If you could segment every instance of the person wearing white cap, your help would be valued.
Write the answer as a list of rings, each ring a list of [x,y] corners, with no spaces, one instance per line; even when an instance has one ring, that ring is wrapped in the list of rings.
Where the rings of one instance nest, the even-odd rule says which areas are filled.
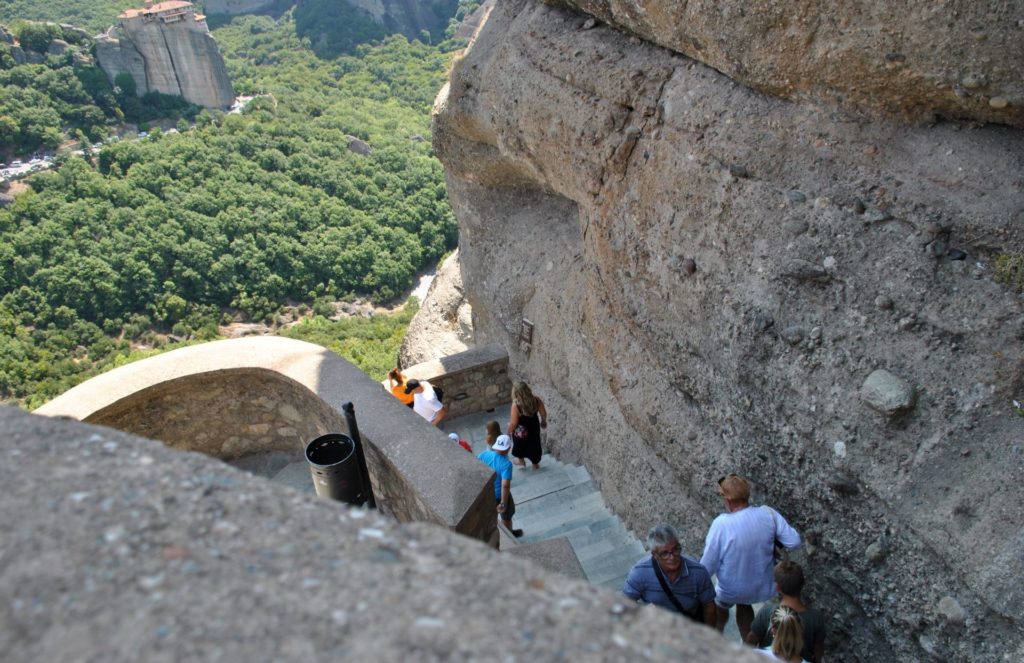
[[[455,442],[465,450],[468,452],[472,453],[472,448],[469,442],[461,438],[456,431],[448,434],[448,438]]]
[[[503,434],[498,436],[491,448],[482,452],[477,457],[483,462],[494,470],[496,475],[494,483],[497,511],[504,526],[510,530],[515,537],[520,537],[524,534],[522,529],[513,529],[512,518],[515,512],[515,504],[510,491],[513,468],[512,462],[507,457],[512,445],[511,437]]]

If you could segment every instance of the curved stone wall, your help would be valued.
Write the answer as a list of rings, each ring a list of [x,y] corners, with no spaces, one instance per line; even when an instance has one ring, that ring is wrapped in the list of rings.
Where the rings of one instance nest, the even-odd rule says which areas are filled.
[[[262,451],[301,451],[308,441],[321,434],[348,430],[340,407],[347,401],[354,403],[378,506],[399,520],[433,522],[485,541],[497,540],[489,470],[450,442],[444,434],[415,415],[349,362],[319,346],[276,336],[228,340],[188,347],[114,369],[76,387],[38,409],[37,414],[69,417],[160,440],[174,449],[200,452],[226,461]]]
[[[182,377],[141,390],[87,417],[86,421],[162,441],[169,446],[179,450],[200,452],[224,460],[234,460],[251,454],[268,451],[302,452],[307,442],[324,433],[347,430],[343,414],[334,411],[305,387],[266,369],[237,369]]]

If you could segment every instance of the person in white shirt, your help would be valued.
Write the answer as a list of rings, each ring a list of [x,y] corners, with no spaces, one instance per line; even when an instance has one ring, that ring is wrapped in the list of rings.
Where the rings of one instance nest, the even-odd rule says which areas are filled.
[[[731,474],[719,480],[719,492],[726,504],[727,512],[716,517],[709,528],[700,562],[718,581],[715,601],[718,614],[717,626],[721,632],[729,619],[729,608],[736,605],[736,619],[742,642],[747,639],[754,617],[752,604],[766,601],[775,595],[773,572],[775,563],[774,554],[776,543],[785,548],[797,548],[801,543],[801,537],[779,513],[768,506],[749,506],[750,489],[748,482],[741,476]]]
[[[411,379],[406,382],[405,393],[414,395],[413,409],[419,415],[436,426],[443,420],[447,413],[447,409],[437,395],[429,382]]]

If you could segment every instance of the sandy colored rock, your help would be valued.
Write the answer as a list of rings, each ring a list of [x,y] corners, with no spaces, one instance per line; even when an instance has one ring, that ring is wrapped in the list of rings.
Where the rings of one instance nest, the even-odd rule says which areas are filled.
[[[182,97],[192,103],[210,108],[227,108],[234,102],[234,92],[222,57],[216,42],[210,34],[205,21],[190,7],[182,15],[178,9],[161,11],[150,14],[134,14],[139,10],[128,10],[119,17],[119,25],[96,39],[97,59],[113,85],[118,74],[127,73],[134,79],[139,97],[153,91]]]
[[[1024,57],[1024,31],[1020,22],[1024,15],[1019,4],[987,1],[938,4],[930,1],[833,3],[822,0],[705,0],[694,2],[665,0],[551,0],[556,4],[577,8],[640,37],[709,65],[740,83],[777,96],[798,100],[810,97],[854,111],[928,121],[934,116],[973,119],[1024,126],[1024,80],[1019,73]],[[1017,107],[989,105],[988,98],[994,96],[1017,101]],[[966,77],[974,92],[966,93],[960,81]],[[582,27],[587,19],[581,16],[577,23]]]
[[[1024,172],[1024,137],[1017,128],[948,123],[909,128],[892,121],[869,123],[814,104],[789,102],[745,87],[708,67],[600,23],[583,30],[586,16],[529,0],[498,2],[435,104],[434,146],[446,169],[452,205],[459,220],[463,289],[473,309],[475,341],[506,346],[513,378],[525,377],[548,405],[550,446],[565,460],[585,463],[615,510],[637,532],[662,519],[679,524],[685,550],[700,551],[709,521],[721,510],[714,479],[733,470],[752,478],[756,501],[777,507],[805,535],[808,593],[835,618],[827,649],[837,661],[869,657],[985,661],[1022,653],[1024,586],[1009,579],[1024,574],[1024,525],[1020,421],[1008,409],[1024,388],[1024,307],[1018,293],[994,278],[993,256],[1023,252],[1020,172]],[[865,376],[881,365],[919,389],[917,406],[898,422],[882,419],[858,397]],[[976,616],[970,639],[948,631],[934,606],[952,594]],[[926,246],[936,239],[971,256],[968,261],[933,255]],[[890,66],[931,68],[909,49]],[[525,349],[519,339],[523,318],[534,322],[533,343]],[[864,551],[884,537],[889,554],[872,562]],[[721,46],[743,54],[747,46],[726,29]],[[693,275],[673,267],[676,256],[695,260]],[[801,86],[833,85],[812,74]],[[881,292],[893,303],[883,309],[874,303]],[[806,202],[793,202],[785,192],[801,191]],[[925,234],[937,222],[941,238]]]
[[[472,309],[464,296],[460,270],[459,255],[457,250],[439,267],[422,304],[409,326],[400,351],[400,364],[405,367],[463,352],[472,344]]]

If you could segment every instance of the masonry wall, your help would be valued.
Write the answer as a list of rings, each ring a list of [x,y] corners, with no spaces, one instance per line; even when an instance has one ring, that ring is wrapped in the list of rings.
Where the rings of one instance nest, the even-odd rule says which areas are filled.
[[[407,377],[430,381],[432,385],[441,387],[444,393],[444,401],[450,410],[447,417],[451,418],[492,409],[510,402],[511,381],[508,375],[508,354],[502,346],[493,344],[470,349],[464,352],[408,367],[403,372]]]
[[[303,452],[306,442],[326,432],[348,432],[341,406],[351,401],[355,408],[375,494],[381,510],[402,522],[417,521],[432,522],[493,545],[497,538],[490,469],[449,442],[445,434],[417,416],[350,363],[319,346],[277,337],[260,337],[215,342],[182,349],[124,366],[87,381],[36,411],[41,414],[67,416],[159,440],[176,450],[195,451],[227,461],[263,451]]]

